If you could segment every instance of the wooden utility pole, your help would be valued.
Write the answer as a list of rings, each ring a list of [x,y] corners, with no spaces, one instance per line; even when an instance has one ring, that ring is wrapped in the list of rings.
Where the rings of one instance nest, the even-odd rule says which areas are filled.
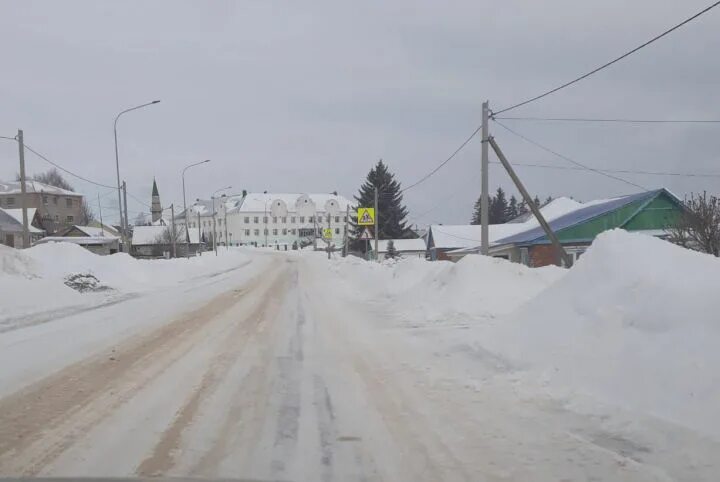
[[[105,235],[104,230],[104,226],[102,216],[102,211],[99,193],[97,193],[98,207],[100,221],[101,227],[101,233],[104,238]]]
[[[201,237],[201,217],[199,209],[197,214],[198,218],[198,247],[197,249],[198,253],[202,254],[202,250],[200,249]]]
[[[171,215],[172,237],[172,257],[175,258],[177,257],[176,246],[176,228],[175,224],[174,207],[174,203],[170,205],[171,211]]]
[[[518,189],[529,207],[555,248],[561,261],[569,268],[572,264],[572,261],[555,234],[544,218],[538,206],[534,202],[505,156],[492,136],[489,142],[496,154]]]
[[[331,259],[331,251],[332,235],[327,241],[327,249],[328,259]],[[329,212],[327,215],[328,225],[328,229],[332,229],[331,226],[331,215]]]
[[[19,128],[17,138],[19,149],[21,196],[22,219],[23,225],[23,248],[30,248],[29,220],[28,222],[27,203],[26,180],[24,152],[24,144],[23,131]]]
[[[481,157],[481,254],[488,255],[489,251],[489,181],[488,177],[489,173],[489,150],[488,146],[489,134],[489,102],[485,101],[482,105],[482,134]]]
[[[378,190],[378,186],[375,187],[374,198],[375,213],[374,224],[375,232],[374,255],[376,260],[379,260],[378,254],[379,224],[379,217],[378,194],[379,196]]]
[[[345,228],[344,236],[343,251],[343,257],[346,257],[348,253],[349,237],[349,218],[350,214],[349,209],[349,205],[350,204],[346,205]]]

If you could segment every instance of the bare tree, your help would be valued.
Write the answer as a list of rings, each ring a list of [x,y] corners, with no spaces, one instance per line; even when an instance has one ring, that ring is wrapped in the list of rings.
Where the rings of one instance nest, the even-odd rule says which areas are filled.
[[[179,244],[180,243],[184,243],[183,230],[177,229],[173,232],[172,226],[166,226],[161,233],[156,237],[155,242],[158,244],[163,244],[170,245],[174,242]]]
[[[669,240],[679,245],[716,256],[720,256],[720,199],[716,196],[708,196],[706,192],[701,195],[691,194],[691,198],[684,201],[685,209],[674,225],[668,228]]]
[[[70,191],[75,192],[75,190],[71,184],[66,180],[57,168],[52,168],[45,172],[33,175],[32,179],[36,181]],[[16,180],[20,181],[20,175],[16,173]]]
[[[85,202],[84,197],[80,204],[80,216],[79,221],[80,225],[87,226],[92,221],[96,220],[95,214],[89,204]]]

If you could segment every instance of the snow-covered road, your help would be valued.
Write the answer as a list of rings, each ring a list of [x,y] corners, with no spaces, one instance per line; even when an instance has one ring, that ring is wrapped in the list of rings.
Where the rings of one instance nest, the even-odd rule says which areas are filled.
[[[545,397],[518,391],[506,361],[481,348],[460,344],[445,331],[398,321],[389,302],[364,303],[328,278],[329,271],[319,258],[266,253],[254,255],[249,263],[180,285],[42,323],[21,325],[0,335],[0,475],[57,476],[178,476],[306,481],[313,480],[492,480],[609,480],[716,480],[720,469],[720,445],[694,432],[632,413],[603,416],[583,415]]]

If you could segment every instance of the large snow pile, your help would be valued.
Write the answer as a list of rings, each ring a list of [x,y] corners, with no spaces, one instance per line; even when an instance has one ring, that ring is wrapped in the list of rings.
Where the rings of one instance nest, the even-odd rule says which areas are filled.
[[[125,295],[168,286],[193,277],[210,275],[221,270],[236,267],[247,261],[248,256],[236,249],[217,257],[209,255],[190,259],[156,260],[138,260],[121,253],[108,256],[95,255],[82,247],[71,243],[47,243],[22,251],[0,245],[0,293],[2,309],[0,320],[8,318],[83,304],[97,303],[98,297]],[[98,293],[81,293],[67,285],[70,277],[77,279],[78,275],[85,279],[97,278]]]
[[[601,234],[580,261],[560,280],[477,341],[481,345],[494,349],[530,367],[531,379],[541,379],[552,389],[567,389],[618,405],[650,413],[720,437],[720,295],[720,260],[711,256],[689,251],[658,239],[617,230]]]

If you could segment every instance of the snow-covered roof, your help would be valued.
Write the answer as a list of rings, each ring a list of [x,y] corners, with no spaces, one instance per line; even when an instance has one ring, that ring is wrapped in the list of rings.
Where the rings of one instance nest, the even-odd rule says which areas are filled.
[[[133,228],[132,245],[151,245],[158,244],[157,240],[163,233],[167,229],[172,229],[168,226],[158,225],[153,225],[149,226],[136,226]],[[199,244],[199,233],[195,229],[190,229],[189,232],[190,243],[195,244]],[[179,243],[183,243],[184,238],[181,234]],[[177,227],[178,231],[182,233],[181,228]]]
[[[396,250],[400,252],[411,252],[426,251],[426,244],[424,239],[420,238],[416,238],[414,239],[392,239],[393,243]],[[387,252],[387,245],[390,240],[378,240],[378,252]]]
[[[83,196],[81,194],[32,180],[26,180],[25,184],[26,186],[26,192],[32,192],[73,196]],[[21,185],[20,181],[0,181],[0,194],[21,194]]]
[[[348,199],[340,195],[320,193],[248,193],[238,210],[240,212],[270,212],[278,201],[285,205],[289,213],[296,212],[301,209],[306,205],[312,205],[314,212],[320,211],[325,212],[327,206],[334,205],[338,211],[344,212],[351,203]]]
[[[0,208],[0,210],[8,215],[13,221],[17,222],[18,225],[22,226],[22,208],[8,209]],[[44,231],[35,227],[31,223],[34,217],[36,212],[36,208],[27,208],[28,228],[30,233],[43,233]]]
[[[82,245],[96,245],[111,244],[119,240],[115,237],[86,237],[64,236],[48,236],[40,239],[34,243],[34,245],[55,242],[64,242]]]
[[[105,229],[98,227],[86,226],[74,225],[73,227],[79,230],[85,234],[90,237],[99,237],[112,238],[116,239],[119,237],[112,234]]]

